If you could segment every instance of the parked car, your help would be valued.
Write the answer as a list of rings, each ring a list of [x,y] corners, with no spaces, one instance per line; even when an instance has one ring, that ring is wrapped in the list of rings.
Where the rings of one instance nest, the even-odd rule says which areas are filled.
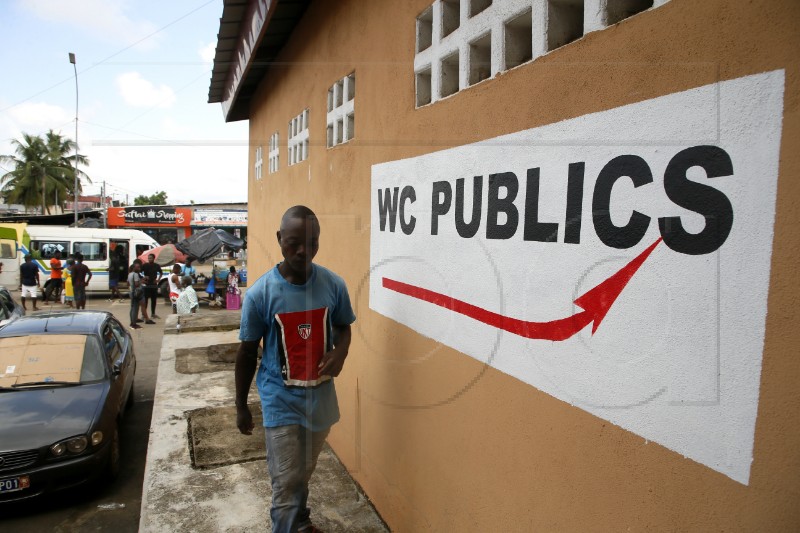
[[[0,328],[13,320],[14,320],[25,315],[25,311],[23,307],[13,299],[6,287],[0,286]]]
[[[73,488],[105,478],[111,481],[118,475],[120,464],[119,425],[125,412],[133,404],[136,361],[132,337],[109,312],[89,311],[63,311],[18,318],[0,329],[0,373],[0,406],[0,502],[27,499],[44,493]]]

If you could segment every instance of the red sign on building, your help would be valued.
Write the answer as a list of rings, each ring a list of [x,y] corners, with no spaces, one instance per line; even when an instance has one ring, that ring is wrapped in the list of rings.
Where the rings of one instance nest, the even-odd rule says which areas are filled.
[[[133,207],[129,206],[118,208],[108,208],[108,223],[109,227],[156,227],[173,226],[186,227],[190,226],[192,216],[191,209],[187,208],[178,208],[163,206],[141,206]]]

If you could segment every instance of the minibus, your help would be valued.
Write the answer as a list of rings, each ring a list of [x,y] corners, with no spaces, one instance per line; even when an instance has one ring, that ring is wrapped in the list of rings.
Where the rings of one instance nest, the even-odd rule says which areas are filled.
[[[142,231],[126,229],[80,228],[57,226],[43,226],[0,223],[0,261],[3,265],[0,275],[0,284],[10,288],[20,288],[19,266],[24,262],[25,254],[31,254],[39,269],[42,286],[50,276],[50,260],[57,251],[61,252],[62,266],[71,255],[80,252],[84,258],[84,264],[90,268],[92,276],[86,292],[109,291],[108,275],[109,261],[111,252],[121,254],[126,266],[132,264],[133,260],[146,251],[159,246],[155,240]],[[119,279],[121,283],[126,284],[126,276]]]

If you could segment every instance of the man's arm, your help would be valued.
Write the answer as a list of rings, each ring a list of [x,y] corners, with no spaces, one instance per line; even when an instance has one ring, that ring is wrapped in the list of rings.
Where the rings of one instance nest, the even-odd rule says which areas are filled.
[[[339,375],[343,367],[344,362],[348,354],[349,348],[351,341],[351,325],[345,325],[343,326],[335,326],[333,327],[337,340],[335,347],[324,355],[319,366],[319,374],[334,377]]]
[[[86,285],[88,285],[93,276],[91,269],[87,266],[88,277],[86,281]]]
[[[237,427],[242,434],[251,435],[254,427],[251,413],[247,403],[248,395],[257,366],[257,353],[259,341],[242,341],[238,350],[235,367],[235,382],[236,394],[235,394],[237,413]]]

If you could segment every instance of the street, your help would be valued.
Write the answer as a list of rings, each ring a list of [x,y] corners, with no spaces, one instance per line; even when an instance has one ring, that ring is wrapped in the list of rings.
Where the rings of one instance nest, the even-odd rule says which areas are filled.
[[[137,358],[135,401],[134,407],[129,411],[121,427],[121,447],[122,465],[119,477],[113,484],[54,494],[26,502],[0,506],[0,530],[5,532],[42,531],[64,532],[68,531],[113,530],[118,533],[138,531],[141,496],[158,362],[163,332],[164,319],[170,312],[170,308],[161,300],[156,311],[160,316],[156,325],[143,325],[142,329],[132,331]],[[129,304],[127,300],[109,302],[107,293],[88,297],[87,310],[100,310],[111,311],[124,325],[128,323]],[[48,309],[57,310],[66,309],[62,304],[55,304],[43,306],[40,301],[38,313],[45,313]],[[19,301],[19,292],[14,292],[12,296]],[[29,301],[28,314],[32,313]]]

